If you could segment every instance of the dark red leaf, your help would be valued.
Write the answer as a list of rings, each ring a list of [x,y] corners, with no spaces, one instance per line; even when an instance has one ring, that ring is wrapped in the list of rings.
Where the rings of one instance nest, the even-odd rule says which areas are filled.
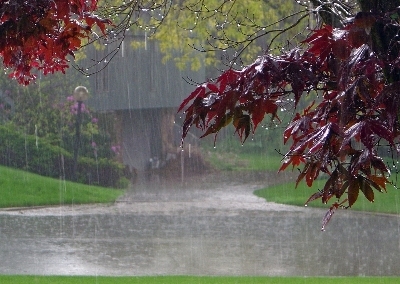
[[[387,173],[389,172],[389,170],[384,162],[382,158],[374,155],[372,155],[370,159],[371,161],[371,166],[377,170],[381,171],[382,175],[384,172]]]
[[[242,143],[244,143],[248,136],[249,136],[251,129],[251,125],[250,116],[248,115],[242,115],[235,117],[233,121],[233,125],[235,126],[235,133],[237,132],[239,136]],[[243,136],[244,133],[244,138]]]
[[[336,209],[341,205],[336,202],[329,208],[329,209],[326,213],[322,221],[321,231],[325,231],[327,225],[331,219],[333,215],[334,214]]]
[[[205,97],[205,87],[204,85],[200,85],[202,86],[198,86],[186,99],[185,98],[179,107],[178,110],[178,112],[180,112],[186,107],[189,102],[198,97],[203,98]]]
[[[368,181],[369,180],[364,179],[363,177],[359,176],[359,178],[360,188],[364,195],[370,202],[374,202],[374,193]]]
[[[305,206],[307,206],[309,202],[313,201],[322,197],[323,196],[323,192],[319,191],[311,195],[305,203]]]
[[[302,171],[299,175],[296,180],[296,189],[298,185],[301,180],[305,177],[307,173],[309,168],[310,168],[310,163],[306,163]]]
[[[293,168],[300,165],[301,163],[305,163],[305,159],[301,155],[291,154],[292,155],[288,156],[284,159],[282,164],[279,170],[279,171],[283,171],[284,170],[290,165],[292,165]]]
[[[297,112],[285,130],[283,139],[285,144],[290,141],[291,145],[279,170],[286,170],[289,166],[296,167],[303,163],[304,165],[296,180],[296,188],[303,178],[309,187],[322,172],[331,175],[320,192],[314,193],[305,204],[319,198],[325,203],[335,197],[341,200],[346,193],[347,199],[333,204],[323,220],[323,229],[331,218],[335,210],[345,202],[351,207],[357,201],[360,189],[370,202],[374,199],[373,189],[383,192],[390,172],[380,156],[382,144],[389,144],[393,152],[400,140],[400,121],[399,110],[400,106],[399,85],[400,63],[398,47],[393,45],[390,50],[376,52],[381,46],[376,44],[365,28],[375,24],[369,16],[364,19],[359,14],[359,19],[353,23],[346,24],[343,28],[333,28],[327,25],[311,32],[301,46],[296,47],[292,50],[278,55],[265,54],[241,70],[236,71],[231,69],[222,73],[215,83],[205,87],[205,92],[202,98],[208,97],[199,108],[194,99],[198,95],[191,95],[181,106],[180,110],[188,107],[187,113],[190,123],[200,127],[206,134],[217,132],[228,123],[222,117],[233,114],[232,119],[235,130],[243,142],[248,136],[253,126],[253,132],[269,113],[274,120],[280,103],[292,100],[296,109],[304,106],[302,100],[306,94],[315,91],[320,95],[317,103]],[[387,16],[382,14],[376,20],[379,25],[386,26],[392,19],[382,20]]]
[[[357,178],[352,178],[350,181],[348,189],[348,197],[349,207],[351,207],[356,201],[358,197],[360,187],[359,182]]]
[[[234,84],[238,78],[239,76],[240,75],[236,71],[232,69],[228,69],[228,70],[221,74],[219,77],[217,82],[219,83],[219,93],[221,93],[225,92],[226,88],[227,85]]]
[[[272,119],[276,117],[276,114],[278,110],[278,106],[276,103],[276,101],[262,98],[256,100],[252,103],[252,107],[250,111],[251,113],[252,122],[254,127],[253,132],[256,129],[260,122],[264,119],[266,113],[267,114],[272,114]]]
[[[0,54],[3,60],[3,66],[12,70],[10,76],[17,80],[20,84],[28,84],[35,79],[34,70],[38,70],[46,74],[57,72],[65,72],[69,65],[68,56],[77,51],[81,46],[82,38],[88,38],[94,27],[97,25],[104,34],[106,27],[110,25],[110,21],[95,15],[93,8],[98,4],[96,0],[91,1],[92,5],[83,4],[83,0],[56,0],[52,1],[42,0],[35,1],[2,1],[0,14],[2,15],[0,23],[0,32],[3,36],[3,40],[0,44]]]
[[[381,192],[385,191],[386,193],[386,184],[388,181],[386,177],[382,176],[370,175],[372,176],[368,176],[369,182],[374,188]]]

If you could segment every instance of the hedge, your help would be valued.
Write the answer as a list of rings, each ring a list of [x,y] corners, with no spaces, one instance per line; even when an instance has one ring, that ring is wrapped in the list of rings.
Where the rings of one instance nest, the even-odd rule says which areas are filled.
[[[10,125],[0,125],[0,164],[11,167],[21,169],[41,175],[56,178],[64,178],[68,180],[72,179],[73,159],[73,155],[61,147],[52,145],[43,138],[38,138],[32,135],[26,135],[19,132]],[[100,159],[97,161],[92,158],[84,157],[78,157],[77,181],[82,183],[93,184],[110,187],[120,187],[122,183],[125,187],[126,182],[121,182],[121,179],[130,179],[131,177],[127,175],[122,164],[113,161],[108,159]]]

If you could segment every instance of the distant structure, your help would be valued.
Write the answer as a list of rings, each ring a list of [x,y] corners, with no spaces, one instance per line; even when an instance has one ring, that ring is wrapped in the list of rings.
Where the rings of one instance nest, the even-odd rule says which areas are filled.
[[[184,98],[193,90],[193,86],[186,82],[184,78],[200,83],[205,81],[205,68],[194,72],[189,69],[179,70],[173,61],[164,62],[156,41],[149,41],[143,36],[139,37],[142,43],[140,48],[132,48],[131,41],[138,42],[138,36],[127,36],[124,41],[117,55],[113,58],[105,69],[89,77],[91,96],[87,103],[98,112],[113,112],[116,118],[114,125],[121,149],[121,161],[131,169],[138,171],[144,171],[150,167],[160,167],[167,159],[174,158],[179,150],[180,136],[180,126],[175,123],[177,108]],[[100,60],[114,47],[109,44],[105,50],[93,50],[88,56]]]

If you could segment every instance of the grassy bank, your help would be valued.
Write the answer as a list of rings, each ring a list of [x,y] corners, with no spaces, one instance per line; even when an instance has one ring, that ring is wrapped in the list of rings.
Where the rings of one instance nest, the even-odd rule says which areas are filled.
[[[122,195],[123,191],[114,189],[87,185],[45,177],[27,172],[6,167],[0,166],[0,208],[9,207],[34,206],[48,205],[71,204],[104,203],[113,202],[118,196]]]
[[[218,151],[218,147],[214,150],[209,150],[206,158],[209,163],[213,165],[216,169],[220,170],[231,171],[277,171],[281,165],[281,161],[282,157],[277,155],[270,154],[264,153],[243,153],[237,154],[233,152],[228,152]]]
[[[323,180],[316,180],[312,188],[310,188],[302,181],[296,189],[294,182],[290,183],[282,184],[254,191],[254,194],[260,197],[264,198],[268,201],[279,203],[299,206],[303,206],[310,196],[318,190],[318,188],[323,188],[325,181]],[[391,186],[388,186],[387,193],[381,193],[377,191],[374,191],[375,197],[375,202],[372,203],[367,200],[360,191],[357,202],[352,206],[352,210],[387,213],[396,214],[400,214],[400,190],[396,189]],[[328,208],[328,204],[322,204],[321,199],[309,202],[308,206]],[[332,202],[335,200],[332,197]]]
[[[0,276],[0,283],[5,284],[18,284],[22,283],[45,284],[131,284],[181,284],[226,284],[230,283],[241,284],[257,284],[261,283],[276,284],[319,284],[321,283],[328,284],[390,284],[399,283],[400,278],[396,277],[206,277],[184,276],[168,276],[146,277],[80,277],[44,276]]]

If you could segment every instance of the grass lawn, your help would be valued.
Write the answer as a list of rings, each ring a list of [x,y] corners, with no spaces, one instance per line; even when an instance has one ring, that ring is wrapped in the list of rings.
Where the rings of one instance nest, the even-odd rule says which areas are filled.
[[[254,191],[254,194],[260,197],[264,198],[268,201],[285,204],[303,206],[310,196],[318,190],[318,188],[323,188],[326,180],[316,180],[312,188],[310,188],[302,181],[296,189],[295,187],[295,183],[290,183],[282,184]],[[387,213],[396,214],[400,214],[400,191],[391,186],[387,186],[387,193],[381,193],[377,191],[374,191],[375,197],[375,202],[372,203],[368,201],[360,191],[357,202],[352,206],[352,210]],[[309,202],[308,206],[317,207],[329,208],[329,205],[322,203],[321,199]],[[330,204],[334,201],[333,197],[330,202],[327,203]]]
[[[34,206],[49,205],[72,204],[101,203],[113,202],[118,197],[123,194],[122,190],[87,185],[66,181],[45,177],[27,172],[6,167],[0,165],[0,207],[15,207]]]
[[[0,276],[0,283],[5,284],[18,284],[22,283],[37,284],[124,284],[132,283],[139,284],[224,284],[230,283],[241,284],[257,284],[261,283],[276,284],[340,284],[390,284],[399,283],[400,278],[394,277],[206,277],[184,276],[168,276],[146,277],[75,277],[53,276]]]
[[[281,165],[281,161],[282,157],[276,154],[258,153],[241,153],[239,154],[228,152],[219,151],[217,147],[216,149],[208,151],[207,159],[213,166],[219,170],[238,171],[278,171]]]

